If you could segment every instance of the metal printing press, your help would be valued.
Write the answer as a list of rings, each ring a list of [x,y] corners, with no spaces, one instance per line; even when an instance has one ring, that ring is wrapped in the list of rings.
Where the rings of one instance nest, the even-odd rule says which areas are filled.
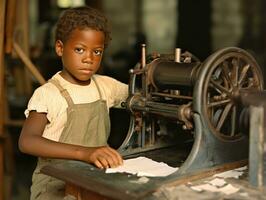
[[[242,49],[234,47],[230,47],[219,50],[215,52],[202,62],[195,56],[188,52],[182,52],[177,48],[173,54],[156,54],[146,55],[146,48],[143,44],[141,62],[136,65],[134,69],[130,70],[129,97],[124,106],[130,113],[130,123],[128,132],[118,150],[125,156],[147,154],[151,152],[171,161],[180,168],[177,173],[181,174],[237,161],[243,160],[248,158],[248,149],[249,141],[246,120],[246,107],[240,102],[240,93],[244,91],[263,91],[263,77],[259,66],[254,58],[246,51]],[[168,153],[167,149],[171,149],[171,153]]]

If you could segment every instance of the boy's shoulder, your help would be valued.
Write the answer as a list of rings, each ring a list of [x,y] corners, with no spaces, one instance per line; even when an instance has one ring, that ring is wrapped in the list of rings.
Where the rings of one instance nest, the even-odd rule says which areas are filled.
[[[38,92],[46,92],[51,93],[49,92],[53,93],[58,90],[56,86],[51,82],[49,81],[52,79],[56,79],[60,82],[62,82],[58,71],[57,73],[52,76],[51,79],[50,79],[44,84],[38,87],[35,91]]]
[[[110,79],[114,79],[106,75],[96,74],[94,74],[92,78],[96,80],[96,81],[99,80],[103,80],[108,79],[106,80]]]
[[[99,81],[106,84],[118,84],[121,82],[117,80],[116,79],[106,75],[102,75],[96,74],[92,77],[98,82]]]
[[[40,86],[35,89],[34,93],[42,93],[48,96],[51,95],[55,94],[59,91],[58,90],[55,86],[56,85],[54,85],[50,82],[46,82],[46,83]]]

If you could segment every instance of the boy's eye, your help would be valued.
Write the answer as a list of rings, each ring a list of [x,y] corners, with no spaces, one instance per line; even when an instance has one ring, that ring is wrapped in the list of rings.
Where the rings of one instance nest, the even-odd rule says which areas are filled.
[[[82,48],[75,48],[74,52],[75,50],[75,52],[80,54],[84,52],[84,49]]]
[[[97,56],[102,54],[103,51],[101,50],[95,50],[94,52],[96,56],[97,54]]]

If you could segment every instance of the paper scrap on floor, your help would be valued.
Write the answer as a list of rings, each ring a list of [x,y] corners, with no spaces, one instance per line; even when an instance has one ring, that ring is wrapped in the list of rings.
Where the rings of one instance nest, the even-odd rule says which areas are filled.
[[[177,171],[179,169],[177,168],[171,167],[165,163],[161,162],[158,162],[148,158],[144,157],[139,157],[135,158],[124,160],[124,164],[116,168],[112,168],[106,169],[106,173],[122,173],[127,172],[125,173],[135,174],[138,176],[158,177],[168,176],[169,175]]]
[[[190,188],[195,191],[200,192],[204,190],[206,191],[213,192],[221,192],[227,195],[229,195],[235,193],[239,191],[239,188],[237,188],[233,186],[230,184],[224,185],[226,186],[220,187],[220,188],[213,185],[206,183],[208,184],[204,184],[195,186],[191,186]]]
[[[238,179],[239,177],[243,175],[244,172],[240,171],[232,170],[228,170],[230,171],[227,171],[220,173],[214,175],[214,177],[227,178],[234,178]]]
[[[216,178],[210,181],[205,181],[205,182],[210,184],[211,185],[218,187],[221,187],[227,184],[227,183],[224,179]]]
[[[214,177],[227,178],[235,178],[237,179],[244,174],[244,171],[247,170],[247,166],[243,166],[245,167],[242,167],[231,170],[220,173],[214,175]]]

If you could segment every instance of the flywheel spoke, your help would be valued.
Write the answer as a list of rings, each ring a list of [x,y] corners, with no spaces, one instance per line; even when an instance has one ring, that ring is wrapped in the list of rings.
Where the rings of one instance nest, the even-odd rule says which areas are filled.
[[[232,78],[234,86],[237,86],[238,81],[238,77],[239,63],[239,59],[237,58],[233,58],[232,61],[233,68],[232,71]]]
[[[228,62],[226,61],[224,61],[222,67],[222,71],[223,75],[229,84],[232,89],[233,85],[233,84],[231,79],[229,75],[230,73],[228,65]]]
[[[247,75],[248,70],[250,69],[250,65],[248,64],[244,66],[241,72],[240,77],[238,83],[238,85],[242,86],[243,85],[243,81],[244,81]]]
[[[232,109],[231,122],[231,131],[230,136],[234,136],[236,129],[236,106],[234,105]]]
[[[225,108],[222,113],[217,125],[216,129],[217,129],[219,132],[226,119],[232,106],[232,103],[230,103],[226,105]]]
[[[231,101],[230,99],[225,99],[223,100],[217,101],[209,103],[208,103],[207,107],[208,105],[208,108],[220,106],[224,105]]]
[[[226,88],[221,85],[216,81],[212,79],[210,81],[212,85],[211,85],[215,90],[216,88],[220,90],[218,90],[219,93],[223,92],[229,95],[230,93],[230,91]]]

